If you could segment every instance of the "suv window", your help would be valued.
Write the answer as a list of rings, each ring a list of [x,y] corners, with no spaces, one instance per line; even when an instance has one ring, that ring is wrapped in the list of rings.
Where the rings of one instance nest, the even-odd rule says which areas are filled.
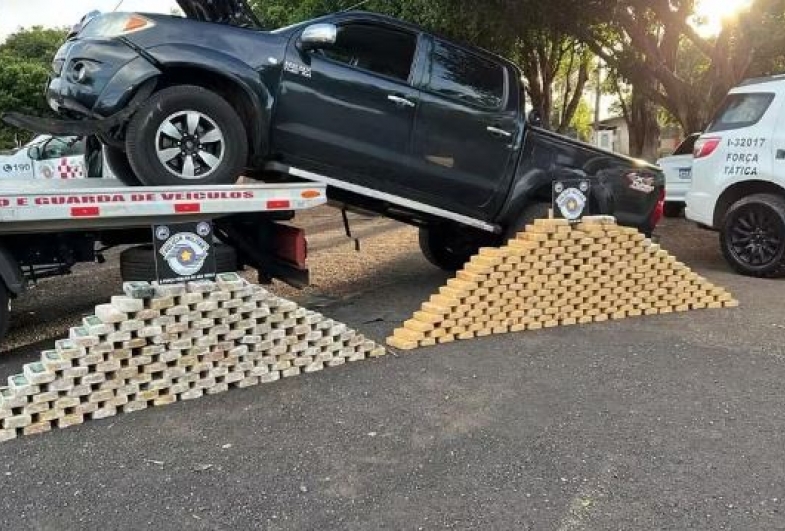
[[[694,146],[697,139],[701,136],[698,134],[692,134],[685,139],[676,149],[673,153],[672,156],[685,155],[692,155],[694,151]]]
[[[44,146],[41,160],[45,160],[66,157],[76,156],[85,154],[84,143],[80,137],[55,137],[44,144]]]
[[[759,122],[770,106],[774,97],[774,93],[741,93],[728,95],[707,130],[708,133],[737,129],[752,126]]]
[[[491,109],[497,109],[502,106],[505,94],[505,79],[504,68],[496,63],[464,50],[436,40],[431,63],[430,81],[427,86],[430,90],[450,98],[474,105]]]
[[[336,44],[317,52],[328,58],[357,68],[397,79],[405,82],[409,80],[417,45],[417,39],[415,35],[384,26],[365,24],[349,24],[340,27]]]

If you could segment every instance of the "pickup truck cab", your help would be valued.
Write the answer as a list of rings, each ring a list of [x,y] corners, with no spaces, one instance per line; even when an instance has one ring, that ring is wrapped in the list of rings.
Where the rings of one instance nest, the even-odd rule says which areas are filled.
[[[692,174],[692,183],[687,198],[686,217],[700,225],[719,232],[721,249],[727,261],[734,269],[743,274],[762,277],[785,277],[785,129],[781,126],[785,119],[785,76],[749,80],[731,90],[703,135],[696,141]]]
[[[108,161],[117,177],[129,184],[164,185],[230,184],[242,173],[266,179],[296,178],[326,181],[331,200],[346,207],[375,212],[422,227],[422,244],[427,257],[442,268],[457,268],[481,245],[499,243],[548,210],[553,180],[573,177],[593,180],[590,208],[650,234],[662,214],[665,178],[657,167],[602,150],[527,124],[520,70],[511,62],[477,48],[457,44],[402,21],[372,13],[345,12],[267,32],[243,0],[179,0],[187,18],[160,15],[113,13],[87,19],[57,54],[47,96],[51,107],[70,120],[56,121],[13,115],[4,119],[22,127],[97,134],[106,145]]]

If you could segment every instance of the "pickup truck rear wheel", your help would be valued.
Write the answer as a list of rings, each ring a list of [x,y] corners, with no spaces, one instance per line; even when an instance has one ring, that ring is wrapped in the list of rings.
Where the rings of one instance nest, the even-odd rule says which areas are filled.
[[[247,136],[241,119],[228,102],[215,93],[200,87],[183,85],[167,88],[153,95],[147,103],[139,109],[130,122],[126,137],[127,154],[131,165],[139,179],[146,185],[191,185],[234,184],[246,165],[248,154]]]
[[[725,217],[720,233],[721,248],[726,259],[737,272],[748,276],[772,278],[785,276],[785,198],[769,194],[755,194],[740,200],[732,205]]]
[[[456,271],[463,267],[470,258],[479,252],[481,245],[478,238],[474,237],[466,230],[462,230],[456,227],[436,226],[419,228],[419,242],[422,253],[430,263],[443,270],[450,272]]]
[[[126,249],[120,255],[120,261],[121,277],[123,281],[154,281],[157,277],[155,256],[152,245],[141,245]],[[222,244],[216,244],[213,249],[216,262],[216,273],[233,272],[238,271],[238,259],[236,250],[232,247]]]
[[[514,223],[509,226],[505,234],[505,241],[515,238],[517,234],[524,231],[527,225],[532,224],[536,219],[547,218],[551,204],[544,202],[536,202],[530,204],[523,209]]]
[[[127,154],[123,151],[117,148],[105,145],[103,147],[106,162],[111,172],[119,181],[128,186],[140,186],[141,182],[134,172],[130,164]]]

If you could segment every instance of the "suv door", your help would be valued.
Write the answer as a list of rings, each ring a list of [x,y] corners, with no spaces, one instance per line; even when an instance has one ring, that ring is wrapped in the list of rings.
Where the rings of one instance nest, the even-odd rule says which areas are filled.
[[[445,41],[433,39],[424,77],[413,137],[413,161],[416,166],[416,173],[425,177],[411,184],[446,208],[482,218],[489,218],[496,208],[494,200],[502,195],[497,192],[506,185],[514,170],[517,147],[522,129],[519,95],[519,91],[509,89],[518,84],[512,79],[515,71],[491,56],[459,47]]]
[[[338,24],[338,36],[335,44],[320,50],[304,52],[299,49],[296,37],[288,48],[279,98],[274,118],[273,149],[295,163],[362,185],[387,191],[406,174],[410,156],[409,146],[416,107],[419,101],[419,91],[413,87],[414,65],[418,44],[418,35],[395,26],[382,23],[353,20]]]

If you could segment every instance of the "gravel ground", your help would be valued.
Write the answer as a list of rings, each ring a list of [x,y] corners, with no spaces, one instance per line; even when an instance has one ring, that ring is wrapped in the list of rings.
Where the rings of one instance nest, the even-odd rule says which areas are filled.
[[[730,289],[743,305],[733,310],[693,312],[459,342],[289,380],[0,444],[0,510],[3,529],[168,529],[363,530],[379,529],[600,530],[785,530],[785,444],[785,396],[782,392],[785,325],[782,315],[782,281],[755,280],[732,275],[719,254],[716,236],[680,220],[667,220],[658,232],[662,244],[709,279]],[[296,296],[380,341],[446,280],[445,274],[428,265],[417,250],[415,230],[384,220],[358,220],[357,232],[364,236],[362,253],[354,253],[332,211],[319,210],[300,222],[318,230],[311,236],[314,286]],[[68,320],[41,324],[69,311],[71,319],[117,290],[116,270],[104,266],[85,270],[69,279],[41,283],[46,292],[16,306],[15,347],[0,358],[0,375],[9,374],[33,355],[31,329],[52,337],[65,330]]]

